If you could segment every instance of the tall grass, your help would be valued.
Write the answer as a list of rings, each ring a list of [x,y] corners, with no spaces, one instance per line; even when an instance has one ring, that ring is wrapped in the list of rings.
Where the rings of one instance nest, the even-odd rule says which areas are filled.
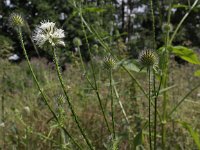
[[[200,87],[200,83],[188,90],[185,89],[186,94],[180,93],[176,94],[176,98],[174,98],[175,86],[181,88],[182,84],[172,85],[170,79],[172,74],[170,73],[171,69],[178,70],[180,68],[170,68],[176,63],[169,58],[173,54],[178,54],[182,52],[179,56],[191,63],[199,65],[200,61],[195,60],[186,54],[188,51],[195,55],[190,49],[185,47],[172,45],[178,31],[187,17],[197,4],[198,0],[195,1],[173,32],[170,21],[172,5],[172,0],[169,4],[167,22],[163,24],[164,44],[161,48],[157,48],[155,28],[154,4],[151,0],[149,1],[152,20],[152,35],[153,37],[151,50],[146,50],[141,52],[138,63],[133,62],[129,63],[127,59],[123,60],[112,51],[112,47],[109,42],[105,40],[97,30],[87,22],[83,13],[83,7],[81,2],[71,1],[72,7],[77,11],[81,21],[82,30],[89,54],[91,59],[87,66],[83,60],[80,38],[73,41],[77,48],[80,60],[80,70],[73,66],[72,72],[68,78],[67,84],[64,79],[67,79],[66,75],[60,68],[59,59],[57,55],[57,42],[64,44],[60,40],[64,37],[54,37],[53,34],[57,28],[52,28],[44,31],[51,32],[45,42],[53,55],[54,64],[57,75],[52,71],[56,86],[51,87],[52,91],[59,89],[59,95],[63,93],[64,96],[56,96],[56,108],[55,106],[51,91],[45,90],[44,84],[39,77],[44,75],[37,75],[38,71],[33,68],[34,64],[30,60],[27,54],[23,39],[23,29],[21,24],[24,20],[18,17],[13,19],[21,19],[13,23],[18,36],[28,67],[23,71],[28,71],[37,87],[39,94],[28,89],[33,87],[24,88],[24,84],[21,89],[22,95],[31,100],[36,99],[40,96],[46,108],[43,115],[37,105],[33,113],[30,108],[22,104],[20,104],[27,115],[31,115],[29,119],[19,112],[19,110],[13,108],[14,118],[5,113],[6,103],[5,90],[1,96],[2,104],[2,123],[6,122],[7,118],[14,121],[17,127],[13,127],[14,133],[11,137],[16,140],[13,147],[31,149],[30,147],[37,148],[30,142],[38,141],[37,138],[42,139],[39,147],[52,149],[56,148],[65,149],[110,149],[114,150],[121,149],[137,149],[142,147],[145,149],[170,149],[176,147],[180,148],[179,142],[176,136],[182,139],[181,144],[190,148],[199,148],[199,138],[198,131],[183,121],[174,118],[174,113],[181,109],[182,104]],[[88,39],[89,35],[95,37],[105,52],[103,57],[99,60],[95,60]],[[131,105],[133,101],[128,92],[133,84],[127,86],[130,81],[137,87],[134,96],[139,102],[139,114],[131,113],[135,109]],[[47,124],[48,128],[37,131],[35,126],[31,124],[32,120],[36,122],[38,117],[43,124],[41,128]],[[3,149],[12,139],[7,138],[3,129],[2,139]],[[190,140],[189,144],[184,144],[185,136],[189,133],[194,141]],[[138,65],[139,72],[135,69],[131,70],[127,64]],[[139,129],[136,123],[135,116],[141,119]],[[45,76],[45,81],[52,82],[49,76]],[[177,143],[173,143],[169,138],[174,138]],[[4,81],[5,75],[4,70],[2,76]],[[42,147],[43,142],[48,144]],[[69,77],[74,77],[71,82]],[[70,83],[75,87],[70,88]],[[25,78],[28,74],[22,74]],[[177,98],[176,103],[172,102]],[[48,68],[44,68],[44,73]],[[30,101],[30,107],[33,102]],[[57,139],[59,134],[60,140]],[[79,76],[79,80],[75,79]],[[82,101],[78,100],[82,97]],[[186,110],[182,109],[182,113]],[[45,118],[47,121],[41,120]],[[73,128],[75,124],[77,128]],[[7,91],[10,87],[5,89]],[[192,103],[195,103],[193,99]]]

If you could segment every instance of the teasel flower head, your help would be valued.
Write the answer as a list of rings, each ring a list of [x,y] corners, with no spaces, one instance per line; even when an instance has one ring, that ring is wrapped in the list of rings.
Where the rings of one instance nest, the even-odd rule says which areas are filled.
[[[9,23],[11,27],[15,29],[21,27],[25,25],[25,22],[23,18],[20,14],[14,13],[12,13],[9,18]]]
[[[35,40],[36,45],[37,45],[41,48],[48,44],[49,44],[54,47],[59,45],[64,46],[65,46],[65,44],[63,40],[64,36],[65,38],[64,30],[60,29],[59,29],[56,27],[54,22],[46,21],[42,21],[39,26],[37,26],[34,32],[33,37],[34,42]]]
[[[144,67],[148,67],[146,68],[154,67],[158,65],[158,57],[156,53],[149,49],[145,50],[144,50],[140,53],[139,58],[139,60],[143,68]]]
[[[73,42],[74,46],[79,47],[82,45],[82,42],[80,38],[76,37],[73,39]]]
[[[116,64],[116,63],[115,59],[110,55],[108,57],[107,55],[104,59],[104,67],[109,70],[114,68]]]
[[[164,23],[162,26],[162,31],[165,33],[174,31],[173,30],[173,26],[169,23]]]

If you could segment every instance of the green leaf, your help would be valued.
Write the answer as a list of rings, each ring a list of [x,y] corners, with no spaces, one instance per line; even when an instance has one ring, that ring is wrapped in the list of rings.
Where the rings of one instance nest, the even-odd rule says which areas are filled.
[[[196,70],[198,71],[195,71],[194,76],[196,76],[200,77],[200,70]]]
[[[192,128],[192,126],[185,122],[180,122],[183,127],[187,130],[193,139],[195,143],[199,150],[200,150],[200,140],[198,132]]]
[[[126,68],[126,69],[136,72],[145,73],[146,71],[145,70],[141,70],[141,66],[139,65],[138,61],[134,59],[129,59],[131,60],[123,60],[118,63],[118,65],[119,65],[123,64]]]
[[[173,53],[178,56],[182,58],[184,60],[190,63],[195,64],[200,64],[199,58],[198,57],[196,53],[192,50],[186,47],[182,46],[176,46],[172,47],[172,53]]]
[[[136,150],[138,146],[142,146],[143,142],[143,131],[142,130],[135,136],[134,141],[134,150]]]
[[[173,8],[182,8],[186,9],[190,8],[186,5],[180,4],[176,4],[171,7]]]

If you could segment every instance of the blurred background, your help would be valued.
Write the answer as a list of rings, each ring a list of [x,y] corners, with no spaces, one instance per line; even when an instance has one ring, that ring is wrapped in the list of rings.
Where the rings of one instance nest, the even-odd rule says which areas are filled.
[[[70,54],[76,51],[72,41],[73,38],[77,37],[83,40],[82,50],[86,60],[90,60],[87,55],[87,50],[81,26],[80,19],[76,11],[73,7],[73,2],[69,0],[1,0],[0,9],[0,43],[1,47],[0,57],[7,58],[16,54],[22,61],[23,57],[20,46],[17,41],[14,31],[9,28],[8,18],[11,13],[14,12],[20,13],[27,21],[27,26],[25,27],[24,34],[26,45],[29,52],[29,56],[50,58],[48,51],[37,48],[31,40],[32,33],[35,27],[43,20],[48,20],[56,22],[57,25],[65,30],[66,38],[65,37],[66,48],[62,48],[62,60],[69,62],[71,61]],[[152,22],[148,0],[134,0],[136,1],[128,0],[83,0],[83,11],[85,19],[108,41],[112,43],[113,49],[116,53],[127,53],[131,56],[136,57],[139,51],[145,47],[152,48]],[[198,47],[200,36],[200,16],[199,12],[200,6],[198,5],[191,13],[184,23],[174,41],[173,45],[183,45],[193,47]],[[154,0],[155,21],[157,49],[158,48],[163,45],[163,36],[161,28],[163,23],[167,21],[167,14],[170,1],[164,0]],[[173,0],[171,23],[176,26],[187,11],[193,2],[192,0]],[[91,35],[89,39],[90,46],[100,46],[97,40]]]

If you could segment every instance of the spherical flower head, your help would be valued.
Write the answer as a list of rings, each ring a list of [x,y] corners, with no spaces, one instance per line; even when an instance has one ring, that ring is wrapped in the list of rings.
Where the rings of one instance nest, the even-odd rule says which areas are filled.
[[[64,36],[65,38],[64,31],[65,30],[59,29],[56,27],[54,22],[44,21],[42,21],[39,26],[37,26],[34,32],[33,37],[34,42],[35,40],[36,45],[37,45],[41,48],[45,47],[44,46],[49,44],[54,47],[60,45],[65,46],[65,44],[63,40]]]
[[[99,48],[97,44],[94,44],[93,47],[93,49],[98,50],[98,48]]]
[[[163,33],[172,32],[173,28],[173,26],[171,24],[165,23],[162,25],[162,31],[165,32]]]
[[[14,28],[20,27],[24,26],[25,22],[24,24],[24,20],[21,15],[16,13],[12,13],[9,18],[9,22],[11,27]]]
[[[158,64],[158,58],[156,54],[156,53],[151,50],[147,49],[147,50],[142,51],[139,56],[139,60],[141,64],[143,67],[148,67],[146,68],[152,67]]]
[[[73,42],[74,46],[79,47],[82,45],[82,42],[80,38],[76,37],[73,39]]]
[[[106,56],[104,59],[104,67],[109,70],[114,68],[116,63],[115,59],[111,56],[109,55],[110,56]]]

